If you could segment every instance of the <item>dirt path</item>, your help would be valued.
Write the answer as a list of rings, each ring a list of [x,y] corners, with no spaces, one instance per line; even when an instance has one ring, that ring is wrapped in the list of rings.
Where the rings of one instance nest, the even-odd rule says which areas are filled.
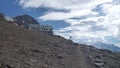
[[[86,62],[87,62],[86,58],[84,57],[85,53],[84,55],[82,51],[81,52],[81,47],[80,46],[76,46],[75,50],[76,51],[72,53],[74,53],[73,56],[72,63],[72,67],[70,68],[89,68]]]

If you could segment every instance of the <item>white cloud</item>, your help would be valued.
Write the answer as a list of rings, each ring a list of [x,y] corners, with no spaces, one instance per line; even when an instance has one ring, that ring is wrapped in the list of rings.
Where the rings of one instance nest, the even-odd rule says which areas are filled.
[[[34,8],[45,7],[59,9],[73,9],[76,7],[74,6],[79,6],[81,3],[81,5],[84,4],[88,4],[86,3],[93,1],[91,0],[20,0],[19,4],[23,6],[25,8]]]
[[[55,30],[55,33],[60,35],[66,38],[69,38],[69,36],[72,36],[73,40],[79,42],[87,43],[91,43],[100,41],[108,43],[112,43],[110,41],[105,38],[108,37],[112,37],[118,40],[119,38],[120,40],[120,1],[118,0],[20,0],[19,4],[24,8],[39,8],[43,7],[46,8],[51,8],[61,10],[61,9],[68,10],[69,10],[68,12],[58,11],[60,12],[56,11],[48,12],[42,16],[41,16],[38,18],[45,21],[49,20],[54,21],[62,20],[71,25],[70,26],[63,28],[58,29],[60,30]],[[97,7],[99,4],[101,8],[99,8],[98,7],[97,11],[93,11],[94,8],[97,8]],[[100,12],[102,12],[106,15],[101,16],[102,14],[99,15]],[[79,18],[83,16],[85,16],[85,18],[83,19],[79,19]],[[115,45],[120,46],[120,42]],[[74,19],[74,18],[78,18],[78,19]]]
[[[45,7],[49,8],[62,9],[78,9],[83,8],[84,10],[85,7],[89,7],[104,3],[113,1],[111,0],[20,0],[19,4],[25,8],[36,8]]]
[[[79,17],[86,15],[96,15],[97,13],[98,12],[93,12],[89,9],[85,9],[83,10],[75,10],[68,12],[50,12],[45,15],[39,17],[39,19],[46,20],[65,20],[70,18]]]
[[[61,30],[65,32],[61,33],[63,32],[59,32],[57,33],[65,37],[68,36],[72,36],[74,41],[81,42],[90,44],[92,42],[96,42],[101,41],[106,43],[110,43],[117,44],[115,45],[120,47],[120,42],[110,42],[114,40],[110,39],[112,40],[108,40],[105,38],[109,36],[115,38],[116,40],[120,40],[120,5],[116,5],[111,3],[108,5],[109,4],[105,4],[101,5],[104,12],[104,13],[108,13],[104,16],[99,16],[97,17],[95,16],[91,18],[81,19],[83,20],[79,19],[70,19],[64,20],[72,26],[69,26],[65,28],[63,28],[57,31],[61,31]],[[97,31],[91,31],[91,27],[93,27],[95,28],[93,29]],[[97,30],[97,29],[97,28],[101,29],[102,28],[106,28],[101,30],[103,31]],[[68,33],[68,32],[65,31],[69,31],[70,28],[71,30],[72,31]],[[101,27],[98,27],[99,26]]]

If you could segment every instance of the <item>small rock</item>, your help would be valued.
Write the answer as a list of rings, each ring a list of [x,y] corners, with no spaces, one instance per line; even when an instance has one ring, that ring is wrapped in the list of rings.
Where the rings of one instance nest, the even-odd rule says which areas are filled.
[[[60,54],[61,55],[57,55],[57,58],[61,59],[65,57],[63,56]]]
[[[95,65],[99,67],[103,67],[104,65],[104,63],[97,63],[96,61]]]
[[[43,67],[41,68],[47,68],[49,66],[45,64],[41,66]]]

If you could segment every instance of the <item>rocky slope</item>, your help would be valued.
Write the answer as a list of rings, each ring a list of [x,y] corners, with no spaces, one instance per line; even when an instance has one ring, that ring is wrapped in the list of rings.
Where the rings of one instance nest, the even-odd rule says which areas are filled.
[[[120,53],[114,53],[110,51],[106,50],[102,50],[94,48],[94,47],[82,45],[82,44],[73,43],[72,41],[68,40],[65,39],[59,36],[52,36],[46,35],[46,34],[28,30],[12,24],[7,22],[3,17],[4,16],[0,15],[0,68],[120,68]]]

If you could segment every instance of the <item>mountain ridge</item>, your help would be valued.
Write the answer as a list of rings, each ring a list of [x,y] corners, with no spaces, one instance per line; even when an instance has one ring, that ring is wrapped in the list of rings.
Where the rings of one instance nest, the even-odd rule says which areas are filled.
[[[13,18],[13,20],[10,17],[5,17],[7,21],[8,20],[8,21],[12,21],[15,20],[16,23],[20,26],[24,27],[24,28],[29,28],[29,24],[37,24],[37,25],[40,25],[40,23],[36,21],[38,21],[33,18],[31,16],[27,15],[28,14],[20,15],[20,16],[17,16]],[[106,44],[106,43],[102,43],[102,42],[96,42],[96,43],[92,44],[92,46],[96,47],[96,48],[99,48],[99,49],[107,49],[107,50],[110,50],[114,52],[120,52],[120,48],[116,46],[114,44]],[[52,31],[49,32],[50,33],[50,35],[53,35],[53,32]],[[27,18],[28,18],[28,19]],[[38,30],[38,29],[37,30]],[[48,32],[47,32],[48,33]]]
[[[98,49],[93,47],[80,44],[72,42],[71,40],[68,40],[62,37],[55,35],[52,36],[41,33],[34,31],[28,30],[15,25],[11,23],[8,23],[0,14],[0,68],[102,68],[100,67],[109,68],[120,68],[120,53],[112,52],[108,50],[104,50]]]

